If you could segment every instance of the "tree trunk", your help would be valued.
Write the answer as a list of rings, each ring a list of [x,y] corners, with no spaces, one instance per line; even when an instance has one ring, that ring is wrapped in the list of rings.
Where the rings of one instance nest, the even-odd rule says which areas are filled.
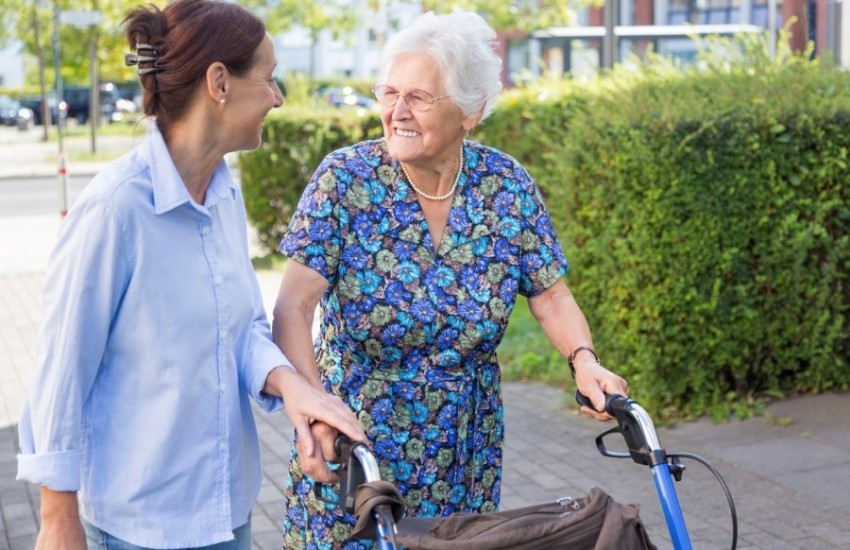
[[[51,121],[51,115],[48,100],[48,95],[45,72],[44,54],[42,46],[40,42],[40,34],[37,10],[38,0],[32,0],[32,22],[34,33],[34,39],[38,63],[38,67],[40,90],[42,101],[42,116],[43,132],[42,141],[49,141],[49,129]]]

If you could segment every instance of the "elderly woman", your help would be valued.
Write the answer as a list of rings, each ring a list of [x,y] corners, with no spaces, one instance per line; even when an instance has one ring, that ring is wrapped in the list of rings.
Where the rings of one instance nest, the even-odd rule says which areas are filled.
[[[383,477],[395,483],[405,498],[409,515],[432,516],[461,511],[490,512],[499,506],[503,431],[503,413],[496,351],[519,293],[528,297],[531,311],[557,349],[569,360],[579,389],[603,410],[603,392],[627,394],[626,382],[599,365],[585,318],[562,278],[568,267],[539,191],[526,170],[507,154],[464,138],[488,115],[500,90],[500,62],[493,50],[494,33],[479,16],[466,12],[437,17],[429,12],[386,43],[379,82],[374,91],[382,109],[383,139],[363,142],[331,153],[320,165],[304,193],[279,250],[289,257],[275,309],[273,331],[276,341],[305,377],[339,396],[355,410],[378,456]],[[312,438],[325,442],[312,453],[297,441],[290,468],[291,481],[284,524],[286,547],[359,547],[347,538],[354,519],[313,496],[312,483],[332,479],[323,460],[330,457],[334,431],[320,422],[312,423]],[[320,300],[323,314],[315,351],[310,337],[314,311]],[[607,416],[583,407],[582,411],[603,420]]]
[[[273,44],[260,20],[234,3],[212,0],[177,0],[161,11],[153,6],[136,8],[126,18],[126,39],[136,53],[127,55],[128,64],[136,64],[144,90],[144,110],[154,121],[142,144],[108,166],[84,189],[64,221],[47,275],[38,369],[28,389],[21,423],[18,477],[41,485],[41,526],[36,548],[91,548],[183,548],[248,549],[251,545],[250,514],[260,487],[259,447],[249,397],[269,411],[282,407],[282,396],[295,427],[309,435],[308,420],[325,420],[357,438],[365,437],[352,411],[338,399],[312,386],[294,371],[273,341],[249,258],[243,199],[222,158],[227,152],[258,147],[265,115],[284,101],[272,75],[276,65]]]

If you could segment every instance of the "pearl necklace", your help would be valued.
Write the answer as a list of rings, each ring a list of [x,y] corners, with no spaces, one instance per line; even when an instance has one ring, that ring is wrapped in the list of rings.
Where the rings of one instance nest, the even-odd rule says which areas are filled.
[[[424,198],[433,201],[442,201],[451,197],[457,188],[462,170],[463,162],[463,147],[461,147],[458,170],[452,185],[448,192],[442,195],[433,195],[426,193],[417,187],[413,180],[406,169],[404,163],[400,161],[399,163],[408,182],[417,194],[418,194]]]

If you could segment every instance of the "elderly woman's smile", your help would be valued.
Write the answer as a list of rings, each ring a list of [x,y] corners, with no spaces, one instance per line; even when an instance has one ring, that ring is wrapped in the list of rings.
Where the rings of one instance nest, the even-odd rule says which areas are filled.
[[[421,133],[419,132],[397,128],[396,130],[396,134],[402,137],[417,137],[421,135]]]
[[[414,53],[399,56],[389,69],[384,84],[377,86],[375,91],[382,108],[381,115],[390,154],[405,165],[422,189],[433,191],[448,189],[458,170],[458,152],[468,131],[474,128],[480,116],[466,117],[445,89],[443,72],[434,58],[426,53]]]

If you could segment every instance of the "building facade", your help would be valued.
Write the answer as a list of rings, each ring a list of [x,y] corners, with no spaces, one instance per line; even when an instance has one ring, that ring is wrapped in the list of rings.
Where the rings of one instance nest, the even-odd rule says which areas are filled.
[[[844,68],[850,69],[850,0],[605,0],[615,7],[616,33],[615,59],[622,62],[634,54],[640,56],[650,48],[659,53],[687,61],[696,55],[696,45],[688,36],[696,28],[708,33],[760,32],[770,28],[779,29],[788,22],[791,33],[791,47],[803,51],[811,40],[814,45],[814,56],[832,56]],[[381,0],[374,12],[366,0],[351,0],[359,9],[361,25],[352,36],[337,39],[327,30],[320,32],[315,40],[307,30],[296,28],[275,38],[280,74],[291,72],[309,74],[318,79],[345,78],[372,80],[377,75],[380,52],[384,41],[398,29],[405,27],[423,11],[419,0]],[[566,72],[576,75],[594,73],[602,64],[602,50],[605,39],[604,8],[583,7],[577,11],[578,26],[540,30],[534,33],[500,32],[499,48],[504,64],[503,81],[510,85],[537,78],[546,71],[558,76]],[[0,87],[19,87],[24,85],[25,67],[19,44],[0,49]]]
[[[689,63],[696,56],[697,46],[691,36],[713,34],[761,33],[769,29],[775,30],[769,36],[773,49],[777,30],[787,26],[791,33],[790,46],[796,51],[804,51],[810,42],[814,45],[813,55],[833,58],[842,67],[850,69],[850,0],[608,0],[614,8],[614,61],[623,62],[633,55],[641,57],[648,49]],[[594,73],[602,64],[606,29],[604,8],[580,8],[578,27],[546,29],[531,34],[503,33],[502,38],[505,63],[505,81],[508,85],[539,77],[544,71],[556,75],[566,72],[576,75]]]

